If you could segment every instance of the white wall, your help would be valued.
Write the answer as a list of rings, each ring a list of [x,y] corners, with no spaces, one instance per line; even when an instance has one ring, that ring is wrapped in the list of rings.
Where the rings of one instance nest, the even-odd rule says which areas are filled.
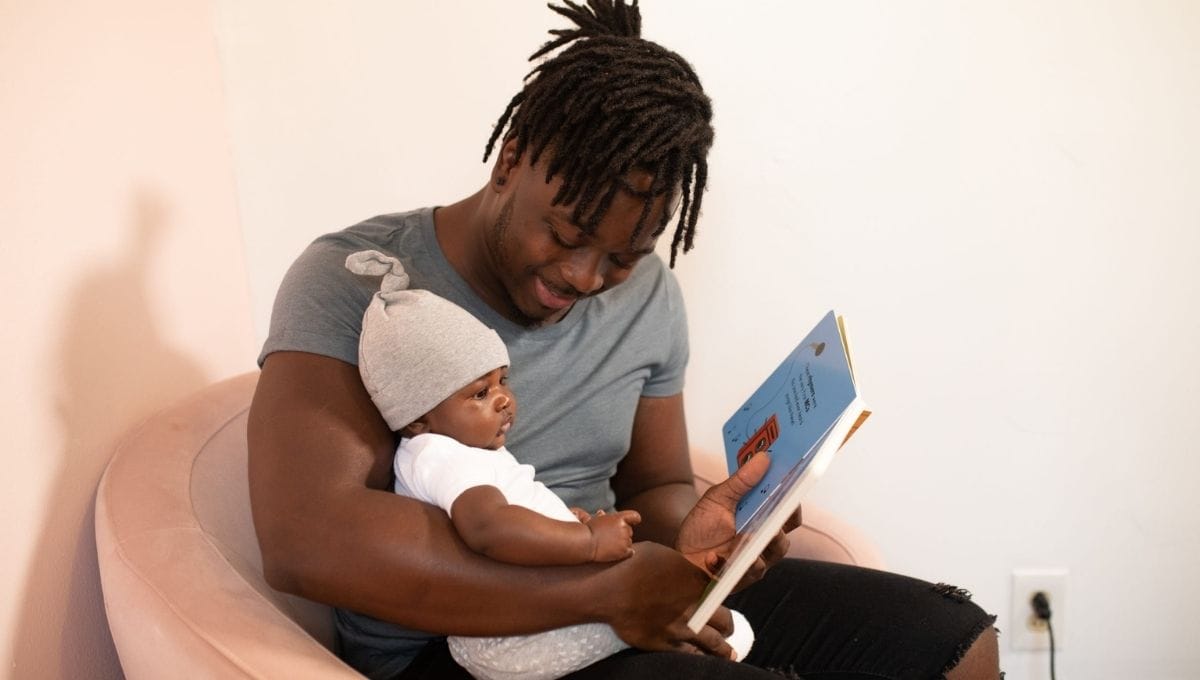
[[[15,678],[115,678],[121,675],[103,611],[93,530],[93,500],[98,479],[119,436],[165,403],[210,381],[254,367],[251,314],[234,197],[233,174],[210,9],[204,0],[164,3],[147,0],[0,2],[0,280],[4,361],[0,366],[0,431],[5,433],[0,480],[0,545],[0,675]]]
[[[265,335],[275,291],[290,262],[314,237],[382,213],[451,202],[477,189],[486,167],[480,161],[492,125],[528,70],[526,58],[545,38],[546,4],[535,2],[482,3],[471,0],[441,0],[437,3],[366,0],[350,4],[317,2],[286,3],[215,0],[225,78],[256,327],[260,341]],[[508,44],[490,43],[483,38],[504,32]]]
[[[898,571],[969,586],[1008,630],[1009,573],[1017,566],[1067,566],[1071,573],[1061,676],[1091,678],[1185,678],[1196,674],[1194,605],[1200,604],[1197,490],[1198,399],[1200,278],[1193,267],[1200,247],[1200,46],[1200,5],[1095,1],[1091,3],[905,3],[794,5],[792,12],[755,12],[719,31],[737,50],[712,51],[709,32],[673,34],[671,43],[694,58],[717,103],[719,143],[699,248],[678,267],[690,302],[694,353],[689,396],[693,440],[716,447],[715,427],[827,307],[846,313],[863,386],[877,413],[819,487],[815,498],[869,530]],[[1001,637],[1009,678],[1048,678],[1044,654],[1012,654]],[[773,322],[738,323],[765,315]]]
[[[1200,5],[1186,1],[813,3],[645,0],[645,33],[692,59],[715,102],[718,135],[697,250],[677,267],[690,303],[693,348],[687,404],[693,442],[715,449],[720,422],[824,310],[834,306],[847,316],[863,384],[876,413],[819,487],[816,497],[877,537],[895,570],[968,587],[1008,627],[1009,574],[1017,566],[1070,567],[1068,627],[1059,664],[1064,678],[1192,677],[1200,656],[1193,644],[1200,564],[1196,442],[1200,279],[1193,271],[1200,224]],[[264,336],[272,292],[293,256],[314,236],[373,214],[454,200],[482,184],[486,168],[477,163],[488,131],[527,68],[523,60],[559,22],[540,2],[252,3],[217,1],[257,333]],[[1045,655],[1010,652],[1003,637],[1004,665],[1013,680],[1048,678]]]

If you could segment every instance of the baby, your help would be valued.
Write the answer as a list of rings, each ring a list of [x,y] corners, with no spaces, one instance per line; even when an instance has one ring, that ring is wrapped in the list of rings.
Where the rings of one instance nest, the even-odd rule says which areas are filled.
[[[630,510],[607,513],[571,509],[534,477],[534,468],[519,463],[503,446],[516,414],[516,399],[507,384],[509,358],[504,343],[497,334],[460,307],[425,290],[408,290],[408,277],[399,261],[372,250],[349,255],[345,266],[356,274],[382,276],[381,288],[364,313],[359,352],[359,372],[372,399],[389,426],[402,436],[394,461],[395,492],[445,509],[459,535],[470,548],[500,562],[534,566],[567,565],[621,560],[632,554],[632,527],[641,521],[638,513]],[[448,637],[449,650],[459,664],[480,680],[549,679],[568,674],[627,647],[608,625],[588,623],[530,635],[499,637]],[[737,615],[735,637],[750,630]]]

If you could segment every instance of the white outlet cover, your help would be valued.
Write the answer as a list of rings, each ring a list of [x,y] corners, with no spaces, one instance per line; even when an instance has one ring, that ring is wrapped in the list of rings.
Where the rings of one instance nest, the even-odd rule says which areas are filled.
[[[1012,573],[1012,586],[1011,617],[1008,631],[1003,632],[1010,641],[1011,649],[1019,651],[1048,650],[1050,646],[1049,634],[1045,626],[1037,624],[1030,601],[1034,593],[1041,591],[1046,593],[1049,600],[1056,652],[1064,648],[1067,601],[1066,593],[1069,571],[1065,568],[1029,568],[1015,569]]]

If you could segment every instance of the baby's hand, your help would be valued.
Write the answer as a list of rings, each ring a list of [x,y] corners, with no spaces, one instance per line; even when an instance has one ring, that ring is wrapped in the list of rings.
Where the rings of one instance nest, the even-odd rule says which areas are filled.
[[[640,514],[632,509],[610,514],[598,512],[585,523],[592,535],[593,562],[607,562],[625,559],[633,554],[632,542],[633,526],[641,522]]]

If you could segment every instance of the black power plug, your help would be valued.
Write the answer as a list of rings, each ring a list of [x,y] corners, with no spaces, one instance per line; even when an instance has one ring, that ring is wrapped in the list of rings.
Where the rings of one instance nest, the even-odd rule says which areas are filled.
[[[1031,599],[1031,604],[1037,617],[1041,620],[1049,622],[1051,615],[1051,611],[1048,598],[1044,592],[1038,590]]]
[[[1037,618],[1046,624],[1049,636],[1050,650],[1050,674],[1051,680],[1056,680],[1055,669],[1055,647],[1053,629],[1051,622],[1051,618],[1052,614],[1048,598],[1045,592],[1041,591],[1037,591],[1031,599],[1030,603]]]

